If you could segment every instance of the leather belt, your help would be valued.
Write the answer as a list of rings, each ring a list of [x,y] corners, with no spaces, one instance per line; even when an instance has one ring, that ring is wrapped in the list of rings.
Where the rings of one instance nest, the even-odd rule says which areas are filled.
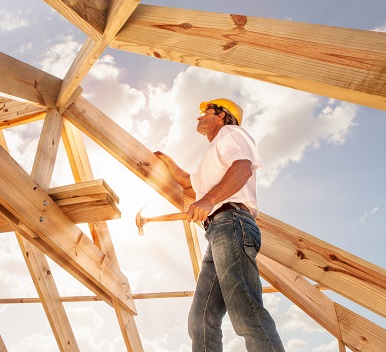
[[[232,202],[228,203],[225,203],[213,213],[210,215],[208,217],[205,221],[202,222],[204,228],[206,231],[208,227],[211,222],[215,216],[224,211],[235,209],[233,210],[238,210],[237,207],[242,210],[249,212],[250,212],[247,206],[246,206],[242,203],[237,203]]]

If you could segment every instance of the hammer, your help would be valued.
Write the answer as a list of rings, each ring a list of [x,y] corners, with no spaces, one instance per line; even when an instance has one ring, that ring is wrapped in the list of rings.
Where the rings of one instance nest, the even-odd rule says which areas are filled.
[[[138,232],[140,236],[144,235],[144,233],[143,226],[149,222],[166,221],[182,220],[186,220],[187,216],[187,212],[169,214],[152,217],[148,218],[140,216],[143,208],[136,214],[136,225],[138,228]]]

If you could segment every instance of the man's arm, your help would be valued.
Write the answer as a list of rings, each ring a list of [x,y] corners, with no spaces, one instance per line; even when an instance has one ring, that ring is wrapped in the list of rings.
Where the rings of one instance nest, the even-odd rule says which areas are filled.
[[[243,187],[252,174],[252,164],[250,160],[236,160],[229,168],[220,182],[215,186],[202,198],[194,203],[191,204],[187,213],[187,221],[193,220],[194,222],[206,220],[213,207],[217,204],[231,196]]]
[[[185,194],[186,194],[194,199],[195,199],[196,195],[192,187],[192,186],[190,178],[190,174],[185,171],[178,166],[169,156],[157,150],[154,154],[165,163],[169,171],[174,179],[183,189]]]

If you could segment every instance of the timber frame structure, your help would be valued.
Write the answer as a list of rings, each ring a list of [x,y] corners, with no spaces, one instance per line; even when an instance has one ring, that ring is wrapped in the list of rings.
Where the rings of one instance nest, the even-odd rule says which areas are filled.
[[[106,221],[121,216],[117,207],[118,197],[103,180],[95,180],[81,136],[85,134],[180,210],[193,201],[185,196],[164,165],[153,153],[83,97],[80,83],[107,47],[169,60],[261,80],[386,111],[386,33],[341,28],[279,20],[141,5],[139,0],[80,0],[74,3],[62,0],[45,0],[49,5],[86,34],[87,38],[63,80],[0,52],[0,187],[0,232],[15,231],[17,238],[60,350],[77,352],[79,348],[48,266],[45,254],[96,294],[96,299],[105,301],[115,310],[122,334],[128,351],[141,352],[143,348],[135,322],[136,308],[128,280],[121,272],[110,236]],[[386,270],[376,266],[267,215],[262,213],[257,221],[262,231],[265,244],[257,260],[263,277],[339,340],[339,352],[349,348],[353,351],[386,351],[386,334],[383,328],[331,300],[316,286],[309,282],[307,278],[386,318]],[[45,119],[31,175],[27,174],[8,153],[2,129],[38,120]],[[60,137],[64,143],[76,184],[50,189],[50,184]],[[194,273],[197,278],[201,263],[201,255],[194,226],[184,223]],[[93,241],[84,234],[75,223],[88,223]],[[0,337],[0,350],[7,350]]]

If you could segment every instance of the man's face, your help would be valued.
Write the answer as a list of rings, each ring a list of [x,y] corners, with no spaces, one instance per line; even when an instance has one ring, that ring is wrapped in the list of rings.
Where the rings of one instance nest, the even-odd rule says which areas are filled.
[[[198,117],[198,121],[197,130],[200,134],[205,135],[207,135],[214,132],[218,128],[218,124],[219,116],[215,114],[215,110],[212,108],[208,108],[205,113],[205,114]]]

